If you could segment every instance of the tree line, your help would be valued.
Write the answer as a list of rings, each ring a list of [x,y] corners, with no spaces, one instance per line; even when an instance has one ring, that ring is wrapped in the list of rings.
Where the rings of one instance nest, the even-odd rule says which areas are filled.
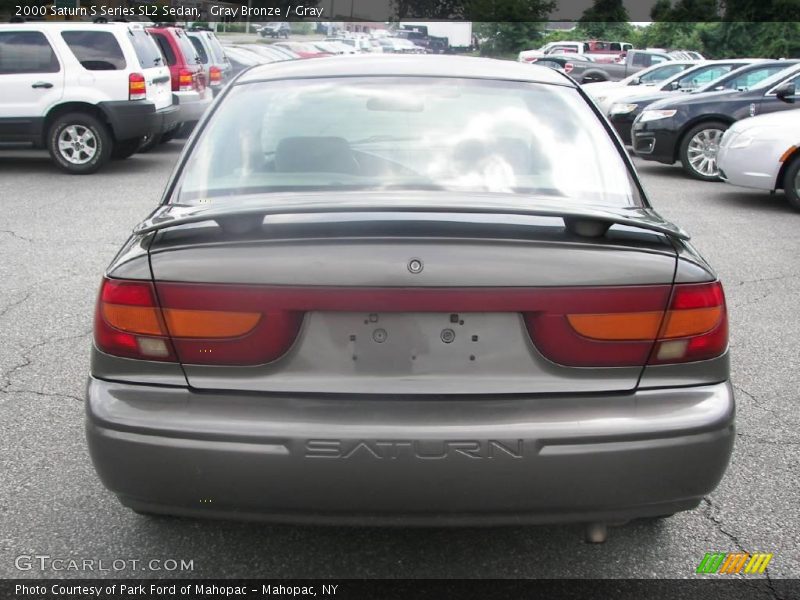
[[[591,39],[631,42],[637,48],[651,47],[695,50],[710,58],[747,57],[800,58],[800,17],[800,0],[658,0],[651,10],[652,23],[648,26],[635,26],[628,22],[629,16],[621,0],[595,0],[593,6],[586,10],[573,31],[548,31],[546,19],[556,5],[552,0],[544,0],[537,3],[541,21],[515,22],[476,22],[474,27],[482,43],[481,54],[493,56],[509,56],[525,49],[536,48],[552,41]],[[530,12],[532,2],[528,0],[527,5]]]

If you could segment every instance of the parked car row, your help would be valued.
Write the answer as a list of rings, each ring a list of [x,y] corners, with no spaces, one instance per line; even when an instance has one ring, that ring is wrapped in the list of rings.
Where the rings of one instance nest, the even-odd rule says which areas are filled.
[[[139,23],[98,24],[77,21],[58,23],[32,22],[0,25],[0,74],[3,92],[0,96],[0,142],[29,144],[48,150],[55,164],[67,173],[84,174],[95,172],[112,159],[123,159],[175,135],[183,126],[196,123],[212,101],[212,89],[221,86],[229,67],[217,41],[210,32],[188,32],[176,27],[147,27]]]
[[[800,113],[797,101],[797,87],[800,82],[800,59],[782,60],[746,58],[709,61],[673,61],[652,67],[617,83],[589,83],[583,87],[606,115],[624,143],[641,159],[669,164],[679,163],[688,176],[705,181],[726,181],[732,184],[775,191],[783,188],[790,203],[800,210],[799,174],[800,168]]]
[[[628,52],[620,62],[601,62],[599,56],[590,54],[551,53],[544,56],[527,58],[524,62],[538,66],[548,66],[553,67],[553,61],[562,63],[564,71],[572,76],[580,84],[620,81],[654,65],[676,61],[666,54],[634,50]]]

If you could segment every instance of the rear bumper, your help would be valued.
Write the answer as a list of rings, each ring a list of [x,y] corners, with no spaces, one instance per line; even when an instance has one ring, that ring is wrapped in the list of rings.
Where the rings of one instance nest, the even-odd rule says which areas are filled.
[[[210,88],[205,88],[202,93],[194,91],[190,92],[173,92],[173,104],[177,106],[179,111],[179,116],[177,120],[180,122],[195,122],[199,120],[211,104],[213,100],[214,95]]]
[[[126,140],[144,136],[153,133],[160,133],[168,130],[178,122],[178,108],[174,103],[170,106],[157,110],[152,102],[144,101],[111,101],[98,103],[99,107],[103,112],[111,125],[116,140]]]
[[[466,524],[537,523],[567,521],[617,521],[690,509],[716,487],[726,469],[734,440],[734,400],[729,384],[586,396],[440,399],[313,397],[196,392],[187,389],[114,383],[91,378],[87,390],[87,434],[91,457],[102,482],[127,505],[140,510],[192,516],[364,524]]]

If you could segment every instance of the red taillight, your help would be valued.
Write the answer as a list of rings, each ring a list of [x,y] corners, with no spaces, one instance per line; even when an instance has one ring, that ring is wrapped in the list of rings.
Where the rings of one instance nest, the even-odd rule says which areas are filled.
[[[188,91],[192,91],[194,88],[194,79],[192,71],[188,69],[183,68],[178,70],[177,87],[177,91],[183,92]]]
[[[728,321],[723,288],[719,282],[703,284],[680,284],[675,286],[671,302],[651,358],[649,362],[653,364],[677,363],[711,359],[724,353],[728,345]]]
[[[219,86],[222,82],[222,72],[220,68],[215,66],[211,66],[209,70],[209,85],[213,87],[214,86]]]
[[[569,74],[574,68],[574,64],[569,62],[567,62],[566,64],[565,62],[564,69],[565,73]]]
[[[94,338],[97,348],[106,353],[124,357],[160,361],[177,361],[174,350],[167,334],[162,314],[156,301],[153,285],[147,282],[104,279],[102,284],[95,316]]]
[[[271,362],[285,353],[296,337],[303,315],[299,312],[271,309],[265,305],[265,295],[257,289],[189,284],[158,284],[158,292],[161,304],[157,302],[156,290],[150,282],[104,279],[95,318],[95,343],[101,351],[114,355],[149,360],[180,362],[187,364],[233,365],[251,365]]]
[[[213,365],[252,365],[270,362],[284,355],[297,337],[305,311],[455,312],[491,312],[522,313],[533,344],[545,358],[562,365],[576,367],[614,367],[677,363],[704,360],[722,355],[727,349],[727,317],[723,291],[719,282],[695,284],[557,288],[360,288],[256,286],[162,282],[158,283],[104,279],[95,320],[95,342],[100,351],[133,358]]]
[[[146,99],[146,85],[144,75],[137,73],[131,73],[129,76],[129,100],[141,100]]]
[[[580,288],[558,311],[543,311],[527,313],[526,318],[532,340],[541,353],[550,360],[567,366],[596,367],[679,363],[709,359],[722,355],[727,347],[727,316],[721,283],[715,282],[700,284],[677,284],[668,303],[669,286],[641,286],[626,288]]]

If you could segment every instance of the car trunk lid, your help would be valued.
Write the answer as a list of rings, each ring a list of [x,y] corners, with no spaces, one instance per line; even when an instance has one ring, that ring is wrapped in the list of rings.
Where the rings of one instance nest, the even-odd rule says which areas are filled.
[[[231,329],[239,341],[196,337],[174,342],[191,387],[206,389],[231,389],[264,392],[399,394],[567,393],[634,390],[655,341],[600,341],[575,333],[586,324],[569,325],[567,313],[647,312],[659,324],[670,298],[677,254],[665,235],[619,224],[600,237],[584,237],[569,231],[561,218],[547,215],[460,214],[410,211],[285,214],[258,217],[259,225],[244,232],[210,221],[193,221],[157,232],[151,250],[151,265],[158,297],[165,310],[217,311],[223,319],[242,319],[242,329]],[[251,330],[246,316],[261,315]]]

